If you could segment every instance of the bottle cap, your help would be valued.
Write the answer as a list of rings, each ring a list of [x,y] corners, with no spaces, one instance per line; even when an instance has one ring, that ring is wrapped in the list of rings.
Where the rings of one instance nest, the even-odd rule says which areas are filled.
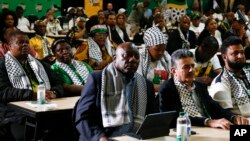
[[[185,114],[185,112],[179,112],[180,117],[181,116],[184,116]]]

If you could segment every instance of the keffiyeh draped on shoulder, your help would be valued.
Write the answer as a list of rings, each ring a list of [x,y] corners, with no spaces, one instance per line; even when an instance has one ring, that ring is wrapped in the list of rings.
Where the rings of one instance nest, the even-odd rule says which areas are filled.
[[[22,66],[17,59],[13,56],[12,56],[10,52],[7,52],[5,56],[5,64],[9,79],[12,84],[14,88],[27,89],[28,89],[32,90],[31,83],[27,75]],[[28,55],[27,62],[28,62],[36,77],[39,83],[44,83],[46,89],[50,89],[51,88],[50,84],[49,79],[45,70],[42,64],[37,60],[30,55]]]
[[[68,76],[70,77],[74,84],[79,85],[83,85],[83,83],[74,72],[67,64],[56,61],[56,63],[58,66],[60,68],[67,73]],[[87,68],[82,62],[74,60],[72,60],[72,63],[71,63],[79,74],[86,84],[87,80],[87,77],[89,73],[89,72]]]
[[[239,109],[243,116],[249,116],[250,112],[249,110],[250,102],[250,91],[245,88],[244,84],[241,83],[239,79],[234,74],[230,72],[226,69],[224,68],[223,72],[224,70],[225,72],[223,73],[224,77],[224,78],[228,79],[229,84],[230,83],[232,95],[234,98],[236,103],[239,108]],[[250,72],[243,69],[248,81],[249,83],[250,81]]]
[[[125,90],[124,85],[121,74],[122,73],[118,72],[113,63],[112,63],[105,67],[102,73],[101,99],[101,106],[102,116],[103,126],[106,127],[113,127],[125,124],[131,122],[128,113],[128,103],[126,98],[124,88]],[[147,92],[146,81],[142,76],[137,73],[135,73],[135,85],[133,89],[133,110],[134,122],[140,125],[144,118],[146,112],[147,98]]]
[[[141,68],[142,66],[142,72],[143,76],[147,76],[149,65],[151,61],[151,57],[149,53],[147,48],[146,48],[141,52],[140,53],[140,59],[142,64]],[[170,61],[167,56],[169,55],[165,50],[164,53],[163,57],[159,60],[165,69],[165,70],[169,75],[170,73],[170,69],[169,71],[170,65],[171,67]]]

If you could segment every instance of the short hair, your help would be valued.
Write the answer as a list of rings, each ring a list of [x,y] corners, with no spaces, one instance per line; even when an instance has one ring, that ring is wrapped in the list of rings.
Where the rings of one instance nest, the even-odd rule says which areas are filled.
[[[41,25],[40,24],[44,23],[46,26],[46,23],[42,20],[36,20],[34,23],[34,30],[36,31],[40,28],[37,28]]]
[[[212,51],[217,51],[219,48],[219,44],[217,40],[214,36],[209,36],[205,38],[202,42],[200,47],[205,51],[209,51],[209,52]],[[207,52],[203,52],[205,53]]]
[[[227,50],[229,47],[229,46],[234,45],[240,45],[238,44],[242,45],[242,41],[239,37],[235,36],[230,36],[224,40],[221,46],[221,50],[220,48],[222,54],[226,54]]]
[[[24,10],[22,6],[17,6],[16,9],[16,11],[20,10]]]
[[[28,37],[27,33],[24,32],[20,30],[16,30],[12,32],[9,34],[9,42],[7,43],[11,44],[12,41],[19,35],[23,35]]]
[[[52,44],[51,48],[53,53],[55,54],[55,50],[57,45],[60,43],[66,43],[70,45],[71,46],[72,46],[70,42],[66,39],[58,39],[56,40],[52,43]]]
[[[174,51],[171,56],[171,61],[172,67],[175,67],[176,65],[176,61],[177,61],[184,58],[192,57],[193,58],[194,57],[193,53],[186,49],[179,49],[175,51]]]
[[[106,16],[106,18],[107,20],[109,16],[115,16],[116,18],[116,13],[113,11],[109,12]]]

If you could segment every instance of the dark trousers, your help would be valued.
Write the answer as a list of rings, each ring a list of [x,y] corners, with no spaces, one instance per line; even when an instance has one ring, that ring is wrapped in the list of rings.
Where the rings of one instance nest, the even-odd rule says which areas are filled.
[[[24,141],[24,124],[22,123],[10,123],[0,127],[0,141]]]

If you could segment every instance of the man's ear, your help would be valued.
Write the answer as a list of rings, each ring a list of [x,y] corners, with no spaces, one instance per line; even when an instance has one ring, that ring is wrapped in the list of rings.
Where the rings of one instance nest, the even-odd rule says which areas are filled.
[[[114,61],[116,59],[116,55],[113,55],[112,60]]]
[[[228,57],[224,54],[221,54],[222,59],[225,61],[227,58]]]
[[[171,74],[173,74],[174,75],[176,71],[176,68],[172,67],[170,69]]]

